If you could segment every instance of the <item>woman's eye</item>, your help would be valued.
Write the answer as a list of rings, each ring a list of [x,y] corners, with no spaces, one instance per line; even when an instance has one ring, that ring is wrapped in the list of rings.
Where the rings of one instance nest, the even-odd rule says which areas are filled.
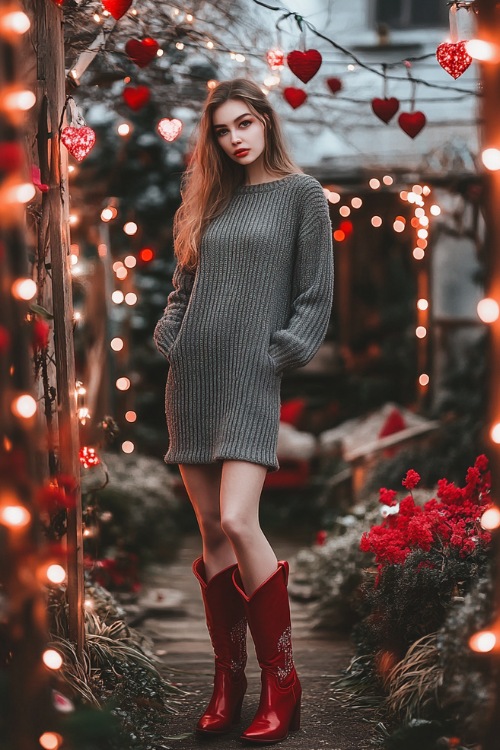
[[[228,132],[226,129],[220,129],[216,131],[216,136],[219,137],[223,136],[224,135]]]
[[[240,126],[245,126],[250,125],[252,121],[248,120],[245,120],[240,123]]]

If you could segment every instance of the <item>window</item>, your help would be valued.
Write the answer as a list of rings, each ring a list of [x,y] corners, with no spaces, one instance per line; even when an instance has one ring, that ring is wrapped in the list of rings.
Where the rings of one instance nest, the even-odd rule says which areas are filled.
[[[446,2],[442,0],[376,0],[375,22],[385,24],[394,29],[417,27],[426,27],[443,26],[447,24],[449,11]]]

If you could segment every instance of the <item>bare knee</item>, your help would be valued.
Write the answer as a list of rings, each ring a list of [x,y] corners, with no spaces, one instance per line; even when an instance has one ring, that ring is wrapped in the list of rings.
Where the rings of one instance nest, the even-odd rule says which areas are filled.
[[[202,513],[198,513],[198,520],[200,528],[205,544],[210,547],[214,548],[228,541],[221,524],[221,520],[220,513],[215,510],[213,511],[205,511]]]
[[[224,512],[221,518],[221,527],[225,535],[233,544],[237,545],[251,538],[256,524],[249,519],[248,514],[241,513],[236,509],[232,509]]]

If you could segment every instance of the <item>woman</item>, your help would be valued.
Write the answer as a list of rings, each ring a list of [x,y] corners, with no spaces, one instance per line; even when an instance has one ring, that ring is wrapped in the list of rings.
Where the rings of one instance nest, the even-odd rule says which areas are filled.
[[[248,622],[262,673],[262,692],[256,716],[241,738],[251,743],[278,742],[300,726],[301,687],[292,658],[290,615],[287,590],[288,562],[278,560],[261,529],[258,514],[260,495],[267,471],[279,470],[276,449],[280,410],[280,387],[283,371],[307,364],[322,343],[330,317],[333,289],[333,260],[328,206],[321,186],[315,179],[302,173],[287,154],[277,116],[257,84],[244,79],[220,82],[208,95],[201,117],[197,142],[182,188],[182,202],[174,221],[176,263],[172,292],[153,336],[157,347],[170,363],[166,389],[166,413],[170,442],[165,462],[176,463],[195,511],[202,538],[202,556],[192,564],[200,585],[215,658],[214,690],[210,703],[197,725],[198,733],[212,735],[228,731],[239,718],[245,690],[246,635]]]

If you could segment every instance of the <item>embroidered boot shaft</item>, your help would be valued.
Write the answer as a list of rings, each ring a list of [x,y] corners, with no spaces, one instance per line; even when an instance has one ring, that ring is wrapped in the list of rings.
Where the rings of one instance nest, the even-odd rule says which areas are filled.
[[[254,641],[257,658],[262,671],[261,680],[262,685],[259,706],[251,724],[242,735],[241,739],[250,743],[258,744],[279,742],[287,737],[289,731],[297,731],[300,727],[301,686],[294,665],[292,652],[290,610],[287,588],[289,568],[287,561],[279,561],[277,570],[249,597],[245,593],[238,569],[233,572],[233,581],[243,600],[251,633]]]
[[[196,728],[198,733],[207,735],[227,732],[240,718],[242,701],[246,691],[247,683],[244,671],[247,657],[246,648],[247,624],[244,605],[239,594],[234,587],[232,575],[237,566],[233,565],[216,574],[207,584],[203,559],[200,557],[193,562],[193,572],[200,584],[205,611],[207,625],[215,656],[215,669],[213,694],[206,710],[199,720]]]

